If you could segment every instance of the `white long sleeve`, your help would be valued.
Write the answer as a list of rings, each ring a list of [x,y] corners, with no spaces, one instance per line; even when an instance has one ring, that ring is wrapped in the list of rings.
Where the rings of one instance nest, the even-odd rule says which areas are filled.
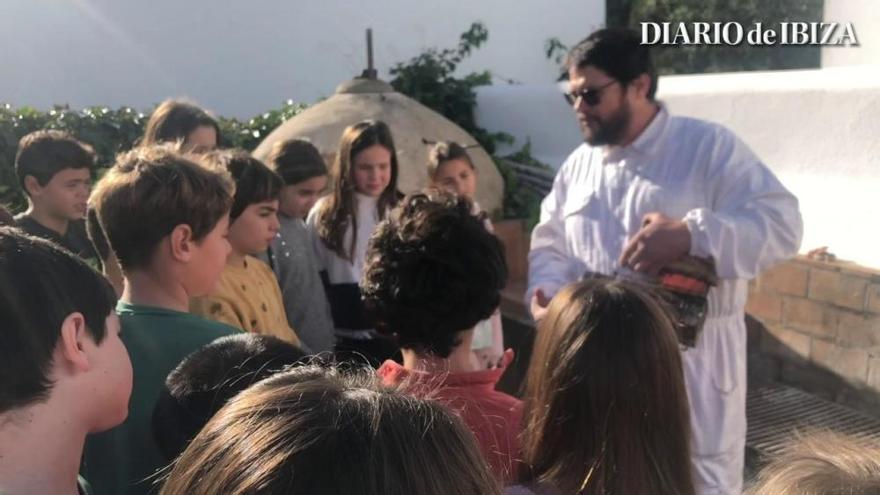
[[[769,266],[797,254],[802,237],[803,224],[797,200],[741,141],[727,131],[720,131],[715,150],[711,182],[717,186],[713,208],[702,207],[690,210],[684,217],[691,235],[691,255],[710,258],[714,260],[718,277],[733,279],[752,279]]]
[[[569,168],[580,161],[573,154],[556,175],[551,191],[542,201],[539,222],[532,231],[530,249],[528,255],[528,288],[525,295],[526,306],[528,307],[532,296],[539,287],[548,297],[552,297],[562,286],[571,281],[570,266],[572,262],[572,254],[566,248],[566,234],[564,229],[563,210],[569,188],[568,177]]]

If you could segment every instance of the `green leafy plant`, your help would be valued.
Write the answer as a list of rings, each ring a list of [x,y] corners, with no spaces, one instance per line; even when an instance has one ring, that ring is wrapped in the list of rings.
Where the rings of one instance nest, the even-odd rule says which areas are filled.
[[[547,59],[552,60],[557,64],[562,64],[563,61],[569,49],[569,48],[556,37],[552,37],[545,41],[545,55]]]
[[[298,114],[307,108],[306,104],[296,103],[292,100],[287,100],[280,109],[274,109],[254,117],[246,121],[241,121],[234,118],[219,118],[220,127],[227,145],[251,151],[257,147],[267,135],[284,122]]]
[[[555,172],[553,168],[533,157],[531,153],[531,144],[528,140],[520,149],[499,159],[495,159],[496,164],[505,181],[504,218],[522,218],[526,220],[526,225],[529,231],[538,223],[540,211],[540,205],[543,195],[532,188],[522,186],[516,172],[510,169],[506,162],[513,162],[530,167],[539,171],[545,171],[551,178]]]
[[[141,112],[129,107],[121,107],[115,110],[105,107],[91,107],[73,111],[68,105],[56,106],[46,112],[30,107],[15,108],[8,104],[0,104],[0,203],[13,211],[19,211],[26,207],[26,201],[19,187],[14,170],[14,162],[19,140],[26,134],[41,129],[56,129],[68,131],[81,140],[93,146],[97,155],[98,177],[111,165],[118,153],[129,149],[143,136],[143,129],[150,111]],[[278,125],[305,109],[304,105],[289,100],[280,107],[244,121],[234,118],[218,117],[223,145],[252,150]]]
[[[474,90],[477,86],[492,84],[492,75],[490,71],[473,72],[461,77],[456,76],[455,72],[460,63],[475,50],[488,40],[488,31],[482,23],[474,22],[460,37],[457,47],[444,49],[430,48],[407,62],[395,64],[390,71],[392,78],[390,83],[394,89],[416,100],[450,119],[474,137],[490,154],[494,153],[497,143],[512,142],[512,137],[503,133],[491,133],[476,124],[474,116],[476,97]]]
[[[540,199],[539,194],[521,185],[514,170],[505,164],[504,159],[534,165],[538,162],[531,157],[529,142],[514,154],[502,158],[495,156],[498,144],[514,144],[513,136],[502,132],[492,133],[478,126],[473,118],[476,99],[474,90],[477,86],[491,84],[493,79],[491,71],[471,73],[459,78],[455,72],[461,62],[488,39],[488,31],[482,23],[475,22],[460,37],[457,47],[444,49],[430,48],[407,62],[395,64],[390,72],[393,77],[391,84],[396,90],[418,101],[448,118],[473,136],[484,149],[491,154],[504,181],[503,218],[526,218],[531,226],[537,222]]]

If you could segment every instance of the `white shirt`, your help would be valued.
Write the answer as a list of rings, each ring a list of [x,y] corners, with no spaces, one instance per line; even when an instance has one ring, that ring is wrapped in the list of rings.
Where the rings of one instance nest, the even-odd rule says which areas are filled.
[[[317,235],[317,215],[328,198],[324,197],[318,200],[308,215],[306,223],[312,235],[312,242],[319,265],[319,270],[326,270],[331,284],[344,283],[359,283],[363,272],[369,239],[380,220],[377,207],[379,199],[355,192],[355,206],[357,222],[356,243],[351,261],[344,259],[326,247]],[[350,246],[353,230],[350,222],[343,237],[343,245],[347,251]]]
[[[328,285],[326,291],[334,321],[335,333],[339,336],[361,339],[369,339],[374,337],[374,330],[366,327],[372,324],[363,312],[363,307],[360,299],[358,286],[363,272],[369,240],[380,219],[377,208],[379,199],[355,192],[355,216],[357,220],[357,229],[355,233],[350,221],[343,238],[343,246],[347,251],[350,247],[353,234],[356,241],[351,260],[343,258],[327,247],[317,234],[318,215],[328,197],[321,198],[311,210],[306,222],[319,271],[326,271]]]

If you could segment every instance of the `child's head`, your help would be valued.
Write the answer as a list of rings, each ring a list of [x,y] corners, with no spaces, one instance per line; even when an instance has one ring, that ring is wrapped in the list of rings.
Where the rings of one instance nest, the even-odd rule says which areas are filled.
[[[155,406],[152,421],[153,434],[160,449],[168,460],[176,458],[216,412],[235,395],[257,382],[288,366],[304,361],[307,355],[296,346],[273,337],[249,333],[220,338],[188,355],[168,376]]]
[[[169,264],[181,270],[177,278],[191,297],[209,293],[214,287],[225,266],[230,247],[225,237],[228,229],[229,211],[233,201],[234,184],[228,173],[222,170],[212,170],[176,152],[171,144],[136,148],[119,156],[115,164],[97,184],[90,200],[96,210],[98,219],[123,271],[129,276],[133,270],[149,270],[157,268],[156,263]]]
[[[275,143],[266,162],[282,177],[284,183],[280,197],[280,211],[285,215],[292,218],[305,218],[308,213],[326,189],[328,178],[328,172],[323,158],[317,148],[309,142],[301,139],[292,139]]]
[[[229,240],[233,250],[239,254],[255,254],[265,251],[275,237],[280,227],[277,215],[279,204],[279,197],[283,184],[281,177],[264,164],[243,150],[222,150],[207,154],[204,158],[206,163],[215,168],[228,171],[235,183],[234,201],[230,211]]]
[[[217,121],[203,109],[194,104],[179,100],[169,99],[163,102],[155,109],[146,125],[142,145],[152,145],[161,143],[182,141],[185,149],[195,152],[209,151],[216,148],[221,139],[221,132]]]
[[[15,168],[19,183],[31,202],[55,218],[66,220],[82,219],[85,215],[91,180],[91,170],[95,162],[95,154],[91,147],[79,141],[66,132],[54,130],[40,130],[28,134],[20,140],[15,162]]]
[[[487,318],[498,308],[501,292],[506,283],[507,270],[502,244],[471,212],[471,203],[466,199],[436,189],[407,196],[385,221],[378,226],[368,248],[361,289],[365,304],[375,312],[381,330],[397,335],[402,347],[447,358],[460,342],[460,332],[472,329],[478,322]]]
[[[880,444],[867,438],[850,437],[830,432],[818,432],[797,438],[763,468],[758,475],[756,483],[747,491],[747,495],[825,495],[829,494],[852,495],[875,495],[880,492]]]
[[[626,283],[605,278],[596,278],[566,286],[552,299],[546,315],[540,323],[527,378],[523,446],[524,461],[531,467],[530,481],[548,483],[563,493],[693,493],[689,454],[690,429],[688,400],[685,389],[679,346],[671,321],[653,297]]]
[[[12,227],[0,227],[0,322],[0,384],[0,416],[60,397],[71,426],[90,432],[106,430],[122,422],[127,416],[132,383],[132,369],[126,349],[119,337],[119,321],[114,311],[116,296],[109,283],[82,260],[48,241],[31,237]]]
[[[386,211],[394,206],[401,195],[397,189],[398,165],[394,144],[390,130],[386,124],[380,121],[370,120],[357,123],[346,128],[342,135],[338,152],[332,171],[333,189],[327,201],[322,205],[318,219],[317,234],[326,246],[343,259],[352,259],[355,250],[356,236],[352,236],[350,246],[344,246],[345,233],[348,229],[357,230],[356,203],[355,193],[377,198],[377,212],[380,218],[384,217]]]
[[[371,120],[357,123],[346,128],[342,135],[334,168],[334,177],[337,189],[347,193],[355,191],[368,196],[380,198],[392,198],[396,195],[398,172],[398,162],[391,132],[385,122]],[[393,199],[388,199],[389,204],[393,203]]]
[[[429,153],[428,168],[428,176],[433,186],[441,188],[460,196],[473,200],[477,185],[477,171],[470,158],[465,147],[455,142],[439,142],[433,146]]]
[[[258,492],[268,494],[335,494],[356,493],[366,495],[440,494],[487,495],[500,493],[472,437],[460,419],[436,402],[419,399],[380,386],[374,373],[366,371],[356,376],[343,376],[339,371],[312,366],[302,366],[277,374],[250,387],[235,397],[220,410],[190,444],[174,466],[161,492],[166,495],[194,495],[222,493],[234,495]]]

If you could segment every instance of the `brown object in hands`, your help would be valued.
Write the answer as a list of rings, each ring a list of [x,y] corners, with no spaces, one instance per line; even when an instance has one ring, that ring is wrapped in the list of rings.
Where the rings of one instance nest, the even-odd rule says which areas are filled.
[[[619,270],[615,276],[641,285],[663,301],[672,318],[680,343],[687,347],[694,347],[704,324],[708,309],[708,291],[717,284],[718,280],[713,260],[690,256],[686,256],[661,268],[656,278],[624,268]]]
[[[697,338],[702,330],[708,311],[708,293],[711,288],[717,285],[718,281],[713,260],[688,256],[666,266],[659,272],[660,286],[659,295],[669,306],[673,314],[675,328],[681,344],[687,347],[695,347]]]

